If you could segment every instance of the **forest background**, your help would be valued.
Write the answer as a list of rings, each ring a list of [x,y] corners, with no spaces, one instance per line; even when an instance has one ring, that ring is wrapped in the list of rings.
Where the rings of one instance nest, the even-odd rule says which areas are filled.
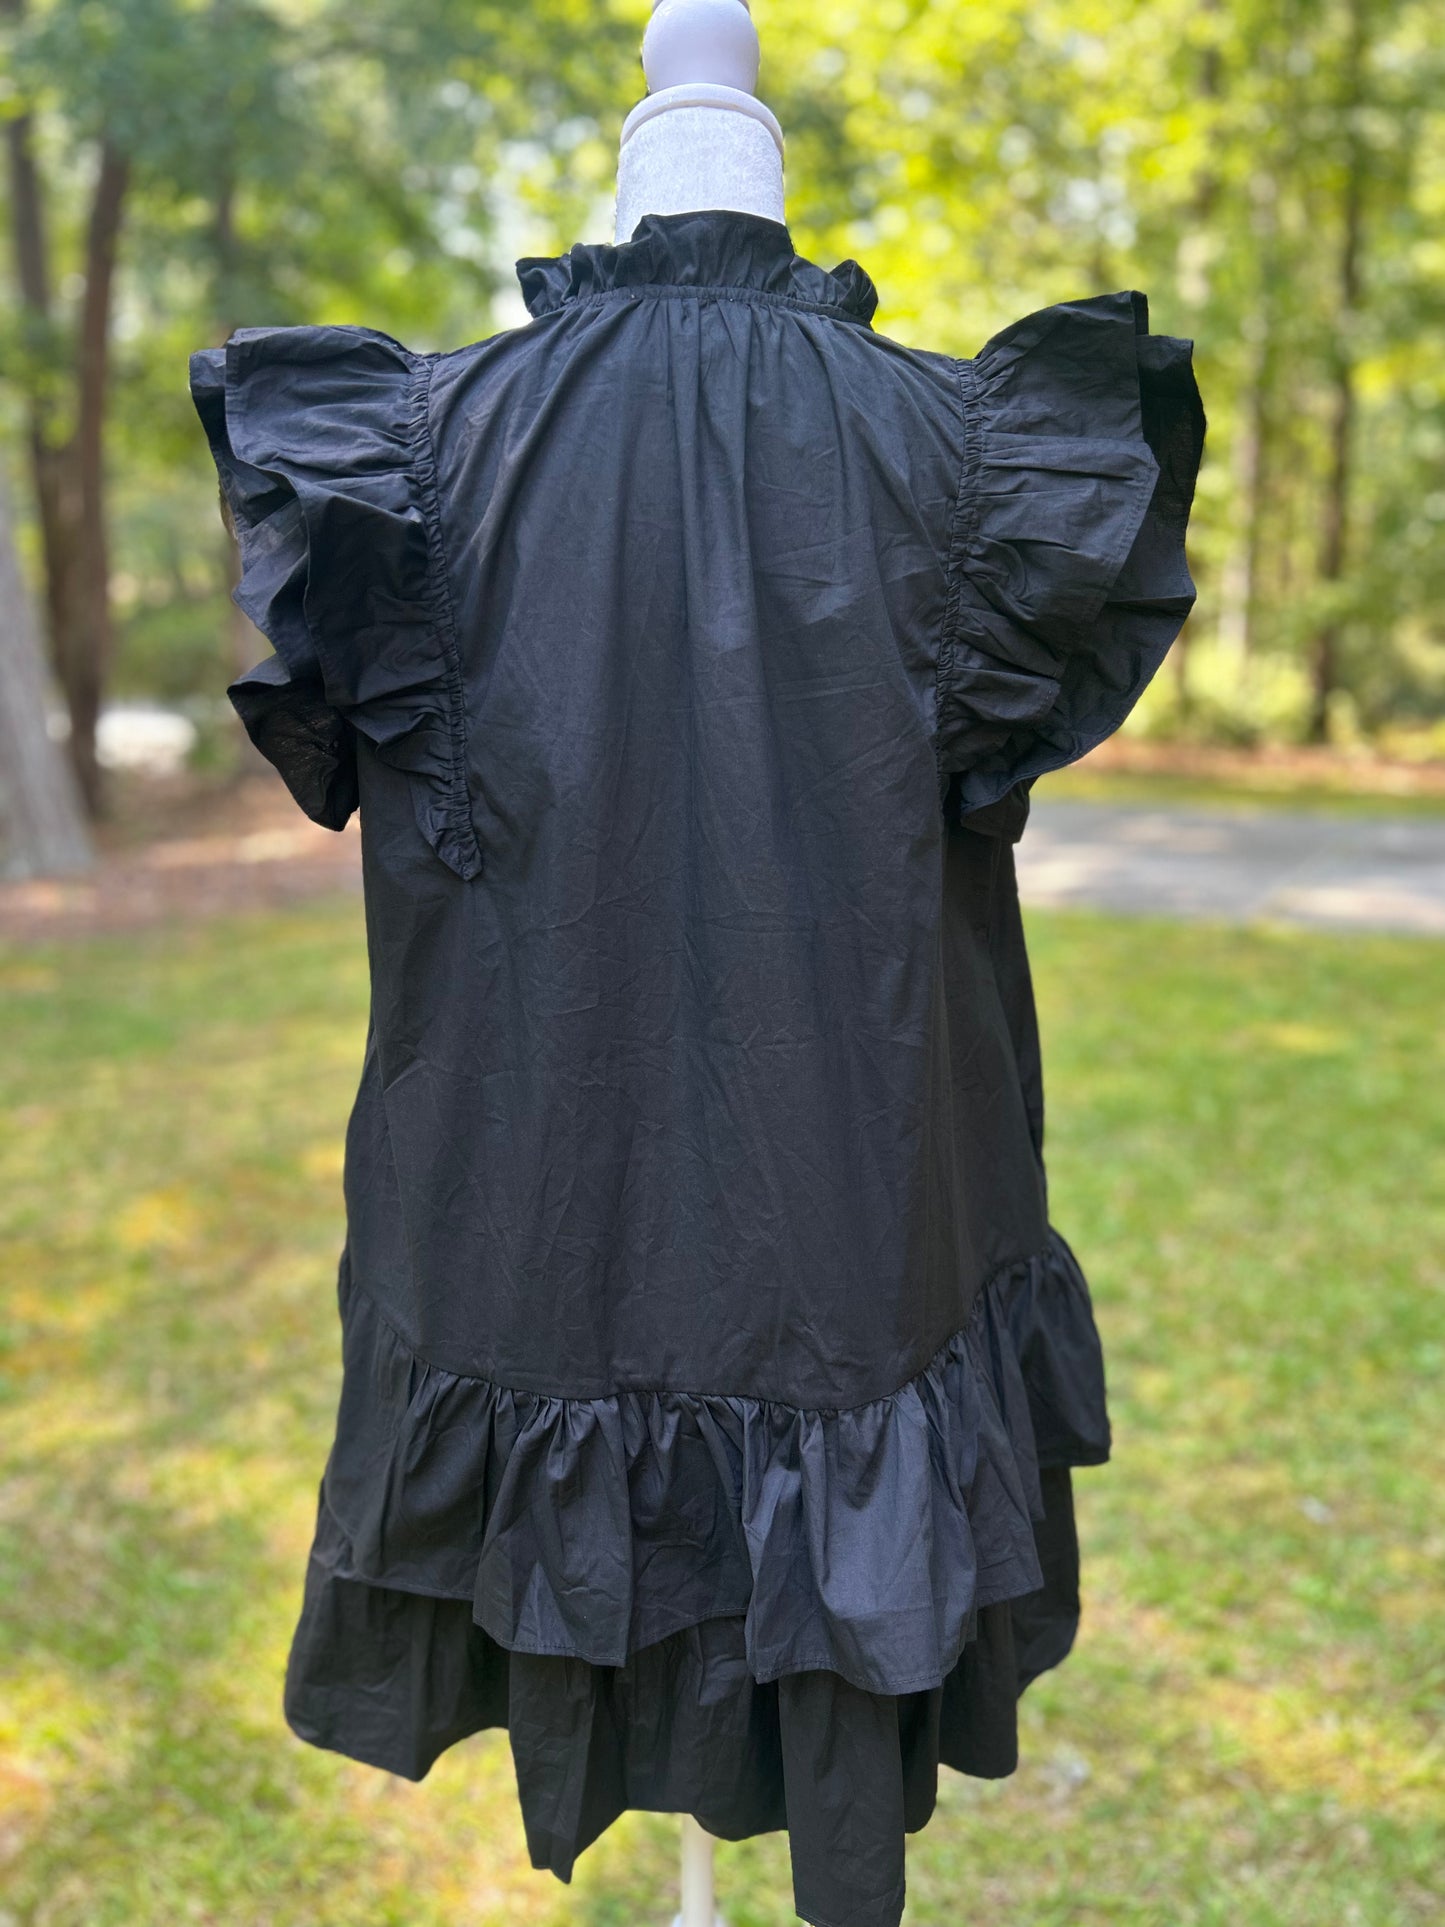
[[[787,133],[788,218],[796,249],[828,266],[853,255],[879,285],[878,329],[914,345],[971,355],[993,329],[1048,302],[1126,286],[1149,294],[1153,330],[1192,337],[1211,427],[1190,544],[1200,603],[1130,726],[1153,736],[1233,742],[1366,743],[1396,755],[1445,758],[1445,0],[837,0],[755,0],[765,59],[759,88]],[[94,729],[105,702],[143,696],[188,710],[225,745],[234,727],[219,691],[267,648],[227,598],[236,565],[186,381],[187,354],[243,326],[336,320],[378,327],[421,349],[449,349],[524,321],[513,260],[609,238],[620,122],[644,89],[638,54],[645,0],[0,0],[6,183],[0,310],[0,435],[20,556],[37,603],[82,785],[94,812],[105,804]]]

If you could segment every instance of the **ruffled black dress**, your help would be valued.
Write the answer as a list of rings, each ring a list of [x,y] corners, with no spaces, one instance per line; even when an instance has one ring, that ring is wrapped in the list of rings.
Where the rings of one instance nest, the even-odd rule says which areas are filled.
[[[559,1874],[625,1808],[688,1811],[724,1839],[789,1828],[798,1913],[821,1927],[897,1927],[907,1833],[931,1815],[939,1762],[985,1777],[1015,1769],[1017,1695],[1070,1650],[1080,1611],[1071,1470],[1109,1457],[1104,1371],[1087,1283],[1047,1210],[1040,1055],[1012,858],[1035,776],[1083,754],[1121,723],[1192,606],[1183,542],[1204,430],[1187,342],[1148,334],[1144,297],[1125,292],[1044,309],[994,337],[971,361],[909,349],[873,331],[874,284],[852,260],[829,272],[796,255],[785,226],[744,213],[711,212],[646,218],[632,241],[517,264],[532,322],[450,354],[420,353],[365,327],[249,328],[191,360],[191,383],[243,555],[238,597],[277,651],[228,694],[308,816],[339,829],[360,806],[372,1015],[346,1143],[340,1402],[284,1690],[285,1717],[300,1738],[416,1780],[451,1744],[487,1726],[508,1728],[532,1861]]]

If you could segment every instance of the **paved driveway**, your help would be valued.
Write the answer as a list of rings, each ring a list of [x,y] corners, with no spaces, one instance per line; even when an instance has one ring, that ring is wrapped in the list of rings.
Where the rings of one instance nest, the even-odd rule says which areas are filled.
[[[1445,818],[1360,818],[1268,808],[1216,810],[1144,807],[1049,800],[1037,791],[1017,856],[1023,901],[1041,906],[1090,905],[1119,912],[1294,922],[1339,929],[1372,928],[1445,936]]]

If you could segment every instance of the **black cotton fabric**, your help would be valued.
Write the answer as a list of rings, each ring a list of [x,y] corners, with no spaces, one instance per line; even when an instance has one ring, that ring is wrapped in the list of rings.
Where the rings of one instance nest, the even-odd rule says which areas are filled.
[[[1072,1472],[1110,1455],[1102,1350],[1084,1272],[1048,1213],[1041,1057],[1013,862],[1034,778],[1085,753],[1124,720],[1192,606],[1183,542],[1205,430],[1187,342],[1150,334],[1144,296],[1128,291],[1042,309],[964,359],[908,348],[875,331],[876,288],[856,261],[824,271],[772,220],[717,211],[645,218],[632,240],[517,263],[531,322],[449,354],[421,353],[366,327],[247,328],[191,360],[191,384],[244,562],[237,596],[276,650],[228,694],[305,813],[335,829],[360,812],[372,1014],[346,1142],[340,1398],[285,1686],[285,1717],[302,1739],[416,1780],[467,1734],[507,1727],[532,1861],[569,1879],[576,1856],[626,1808],[689,1811],[724,1839],[788,1827],[799,1915],[821,1927],[898,1927],[906,1834],[928,1821],[940,1763],[989,1778],[1016,1767],[1018,1694],[1071,1649],[1081,1611]]]

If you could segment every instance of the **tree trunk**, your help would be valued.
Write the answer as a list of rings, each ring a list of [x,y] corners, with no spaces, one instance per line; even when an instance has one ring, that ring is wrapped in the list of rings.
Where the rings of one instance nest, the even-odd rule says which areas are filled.
[[[75,618],[62,668],[72,721],[72,757],[88,809],[96,817],[104,808],[102,776],[96,754],[96,728],[113,652],[109,586],[109,564],[104,443],[110,351],[110,328],[115,266],[129,172],[128,159],[107,139],[103,143],[87,235],[84,290],[78,338],[76,460],[78,545],[75,554]]]
[[[16,549],[8,490],[0,476],[0,876],[12,878],[73,872],[90,867],[94,859],[77,785],[68,760],[48,733],[45,666],[34,607],[22,574]]]
[[[109,141],[103,142],[87,234],[83,295],[74,361],[76,429],[69,441],[57,439],[50,377],[60,369],[43,189],[34,154],[32,117],[24,112],[8,122],[5,131],[11,201],[12,253],[22,312],[22,335],[43,376],[31,385],[28,426],[31,462],[46,578],[45,602],[52,663],[70,713],[70,755],[87,811],[94,818],[104,809],[102,775],[96,754],[96,729],[111,653],[108,550],[105,505],[104,432],[108,382],[110,320],[116,256],[128,176],[127,158]],[[15,20],[24,12],[22,0],[0,0],[0,14]]]
[[[1266,471],[1267,403],[1270,356],[1270,325],[1267,309],[1261,308],[1258,319],[1258,336],[1252,344],[1244,418],[1237,443],[1235,468],[1241,530],[1223,570],[1220,589],[1219,640],[1243,666],[1253,653]]]
[[[57,360],[44,198],[33,152],[32,116],[23,113],[7,123],[5,130],[10,191],[12,254],[21,307],[21,334],[27,357],[38,365],[43,378],[31,384],[28,405],[28,441],[45,572],[45,603],[51,658],[58,677],[69,650],[73,619],[73,556],[77,546],[73,451],[56,437],[47,376]],[[13,18],[19,10],[16,0],[5,0],[0,11]]]
[[[1207,248],[1203,248],[1218,200],[1219,180],[1211,159],[1198,170],[1193,184],[1191,229],[1180,240],[1176,262],[1181,299],[1201,314],[1209,298]],[[1214,25],[1221,12],[1221,0],[1203,0],[1202,13],[1211,20],[1200,58],[1198,89],[1201,100],[1212,105],[1219,100],[1223,90],[1223,60]],[[1179,717],[1187,726],[1193,711],[1189,666],[1191,629],[1187,622],[1170,650]]]
[[[1307,740],[1321,745],[1330,739],[1330,699],[1338,683],[1341,624],[1335,592],[1344,575],[1348,541],[1353,417],[1355,410],[1354,356],[1350,330],[1359,305],[1365,159],[1359,124],[1363,77],[1365,0],[1352,0],[1345,105],[1348,139],[1336,293],[1340,311],[1335,336],[1329,411],[1329,462],[1316,573],[1329,598],[1324,616],[1316,631],[1310,653],[1311,696]]]

